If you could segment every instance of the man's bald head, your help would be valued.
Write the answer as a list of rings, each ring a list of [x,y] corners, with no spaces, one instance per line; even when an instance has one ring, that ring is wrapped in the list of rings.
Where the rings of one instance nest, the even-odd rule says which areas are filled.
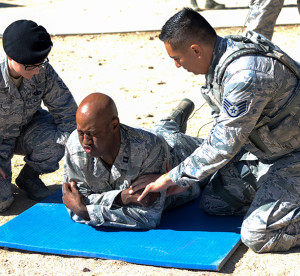
[[[77,111],[76,118],[81,118],[81,119],[85,118],[89,120],[103,120],[103,122],[110,122],[114,119],[118,117],[118,112],[115,103],[112,98],[105,94],[97,92],[90,94],[86,97],[83,100],[80,104]]]
[[[107,95],[100,93],[92,93],[85,98],[79,105],[76,115],[78,138],[84,150],[89,154],[95,157],[99,157],[109,165],[112,165],[117,155],[120,148],[121,139],[120,136],[120,125],[116,106],[113,100]]]

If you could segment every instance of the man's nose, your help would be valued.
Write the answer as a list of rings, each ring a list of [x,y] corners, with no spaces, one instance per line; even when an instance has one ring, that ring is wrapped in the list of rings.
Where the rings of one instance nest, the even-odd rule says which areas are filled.
[[[177,61],[175,59],[174,63],[175,61],[175,66],[178,68],[182,67],[181,66],[181,64]]]
[[[91,137],[90,136],[85,134],[83,140],[83,144],[86,145],[90,145],[92,141]]]

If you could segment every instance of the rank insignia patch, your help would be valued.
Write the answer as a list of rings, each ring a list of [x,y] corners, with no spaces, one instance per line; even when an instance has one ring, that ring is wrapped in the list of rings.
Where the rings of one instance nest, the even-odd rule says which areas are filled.
[[[245,100],[238,103],[232,104],[229,100],[225,98],[224,101],[223,106],[225,110],[230,117],[237,117],[246,111],[247,107],[247,101]]]

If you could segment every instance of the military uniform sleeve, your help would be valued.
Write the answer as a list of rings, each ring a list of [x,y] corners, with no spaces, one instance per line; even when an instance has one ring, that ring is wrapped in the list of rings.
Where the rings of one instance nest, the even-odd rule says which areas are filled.
[[[71,93],[63,81],[55,71],[52,66],[48,64],[45,71],[46,85],[45,83],[46,90],[44,94],[43,101],[45,105],[48,109],[50,113],[54,118],[55,122],[57,126],[57,135],[56,139],[57,143],[64,145],[66,142],[70,134],[76,127],[76,115],[77,105]]]
[[[142,229],[148,229],[155,228],[160,222],[162,212],[165,200],[165,196],[162,196],[155,201],[150,207],[144,207],[132,205],[130,206],[119,206],[115,204],[113,200],[122,190],[112,190],[112,191],[101,193],[103,194],[94,194],[89,196],[86,202],[89,215],[91,220],[87,223],[94,226],[105,226],[121,228]]]
[[[168,144],[166,142],[162,137],[158,136],[154,136],[150,143],[149,143],[145,146],[147,153],[145,158],[140,166],[139,176],[142,175],[151,174],[155,173],[156,174],[163,174],[167,172],[167,162],[171,162],[170,159],[170,153],[168,148]],[[138,150],[137,155],[141,154]]]
[[[106,226],[123,228],[142,229],[146,229],[155,228],[160,222],[162,212],[164,207],[165,197],[165,193],[162,193],[160,197],[149,207],[131,206],[119,206],[115,203],[115,199],[122,190],[118,189],[112,190],[108,183],[106,187],[102,187],[103,192],[94,192],[87,183],[87,179],[81,172],[84,166],[77,166],[79,160],[72,160],[67,147],[65,156],[64,181],[68,182],[72,179],[76,182],[80,192],[83,196],[90,217],[90,221],[86,221],[69,210],[68,210],[71,217],[74,221],[95,226]],[[162,169],[162,161],[166,162],[166,153],[163,143],[157,143],[150,152],[148,150],[148,155],[140,168],[140,172],[147,173],[159,173]],[[129,189],[130,183],[127,178],[120,186]]]
[[[247,140],[249,135],[253,129],[262,113],[266,105],[276,90],[277,86],[272,73],[268,73],[263,70],[260,71],[247,69],[238,71],[223,80],[222,87],[223,100],[222,101],[222,108],[217,122],[212,131],[200,147],[196,149],[194,153],[172,170],[170,171],[169,175],[173,182],[180,186],[189,186],[197,180],[202,180],[216,171],[225,165],[236,155]]]

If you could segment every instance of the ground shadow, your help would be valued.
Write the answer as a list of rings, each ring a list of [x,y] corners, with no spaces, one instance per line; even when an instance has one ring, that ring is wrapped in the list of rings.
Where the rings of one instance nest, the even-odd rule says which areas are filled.
[[[241,244],[233,254],[227,261],[224,265],[219,272],[222,273],[230,274],[234,272],[235,270],[235,265],[242,259],[245,254],[249,249],[248,247],[247,247],[243,244]]]
[[[300,253],[300,247],[296,247],[298,248],[293,248],[286,252],[277,252],[271,253],[275,255],[277,254],[280,255],[285,255],[293,253]]]
[[[12,4],[4,3],[0,2],[0,8],[5,8],[20,7],[25,7],[22,5]]]
[[[217,9],[220,10],[238,10],[245,9],[249,9],[249,7],[247,6],[243,6],[239,7],[226,7],[223,9]]]
[[[37,203],[39,202],[32,200],[27,197],[26,193],[13,184],[12,186],[12,190],[14,198],[14,202],[12,204],[9,209],[1,213],[1,216],[14,216],[18,215],[31,207]],[[57,190],[61,189],[61,184],[55,184],[51,185],[48,185],[49,190],[53,191],[54,194]]]
[[[283,8],[288,7],[297,7],[297,5],[295,4],[289,4],[287,5],[283,5]]]

